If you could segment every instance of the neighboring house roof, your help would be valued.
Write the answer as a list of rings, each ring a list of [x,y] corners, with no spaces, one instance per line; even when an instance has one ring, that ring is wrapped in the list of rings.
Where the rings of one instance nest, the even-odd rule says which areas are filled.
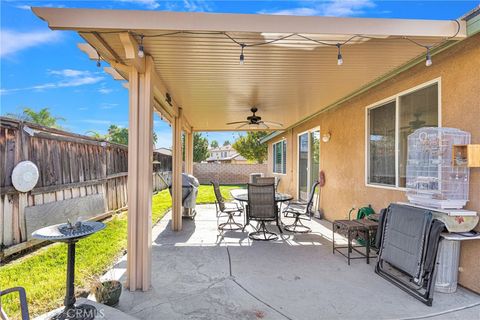
[[[160,147],[162,148],[155,149],[155,152],[157,152],[165,155],[172,156],[172,151],[171,149]]]
[[[216,148],[209,148],[208,151],[210,152],[227,151],[234,151],[234,148],[230,145],[226,145],[228,146],[220,146]]]
[[[246,160],[245,158],[238,153],[235,153],[235,154],[225,157],[215,158],[217,157],[210,157],[206,159],[207,162],[222,161],[229,161],[234,159],[237,160]]]
[[[260,139],[260,143],[264,143],[276,137],[285,131],[281,130],[279,131],[274,131],[269,134],[266,136]]]

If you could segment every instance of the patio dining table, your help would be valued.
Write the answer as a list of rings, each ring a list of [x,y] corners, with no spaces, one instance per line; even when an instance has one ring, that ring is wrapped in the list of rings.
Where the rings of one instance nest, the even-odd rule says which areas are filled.
[[[277,203],[281,203],[289,201],[290,201],[294,198],[291,195],[277,192],[275,194],[275,202]],[[245,193],[232,194],[232,197],[236,200],[242,202],[248,202],[248,194],[247,192],[243,192]]]
[[[285,202],[291,201],[293,198],[291,195],[283,193],[276,192],[275,195],[275,203],[279,204],[279,209],[277,213],[281,218],[281,204]],[[248,202],[248,195],[247,191],[239,193],[235,193],[231,192],[232,197],[236,200],[239,201],[244,207],[244,203]],[[246,224],[246,214],[244,218]],[[280,218],[280,223],[282,223],[281,220]]]

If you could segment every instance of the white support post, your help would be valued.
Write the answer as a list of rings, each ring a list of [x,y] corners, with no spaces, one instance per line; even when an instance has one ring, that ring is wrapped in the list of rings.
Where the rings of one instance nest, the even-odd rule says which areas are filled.
[[[129,109],[128,178],[128,202],[127,281],[127,287],[132,291],[139,290],[148,291],[151,284],[151,230],[152,226],[151,213],[153,141],[152,137],[153,119],[152,73],[155,72],[153,68],[153,61],[152,57],[147,57],[145,73],[139,73],[135,67],[131,67],[129,75]]]
[[[180,107],[179,110],[178,115],[173,118],[172,125],[172,188],[172,230],[179,231],[182,229],[182,175],[181,177],[182,169],[182,111]]]
[[[193,174],[193,131],[191,131],[185,133],[185,171],[189,174]]]

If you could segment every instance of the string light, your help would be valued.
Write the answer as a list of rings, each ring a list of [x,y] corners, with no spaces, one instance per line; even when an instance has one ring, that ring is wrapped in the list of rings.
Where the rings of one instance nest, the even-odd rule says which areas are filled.
[[[353,35],[348,39],[343,42],[336,43],[336,44],[329,42],[329,40],[319,40],[313,39],[301,34],[293,33],[276,39],[261,41],[263,42],[249,43],[243,43],[235,39],[226,32],[175,31],[174,32],[166,33],[145,35],[131,32],[132,35],[140,38],[140,41],[138,51],[138,57],[143,58],[145,55],[143,41],[145,36],[155,38],[182,34],[205,35],[223,35],[242,48],[239,59],[239,64],[243,65],[245,62],[244,48],[265,45],[266,45],[281,41],[295,36],[320,45],[337,47],[337,65],[343,65],[343,58],[340,47],[355,39],[382,39],[369,36],[361,35]],[[439,45],[457,36],[461,29],[461,26],[458,20],[452,20],[457,23],[457,31],[453,36],[446,38],[443,41],[429,45],[425,45],[405,36],[399,37],[389,37],[390,40],[399,39],[406,40],[418,46],[426,49],[426,56],[425,65],[428,67],[432,65],[431,54],[430,49]],[[119,33],[116,31],[107,31],[105,32],[97,32],[100,34]],[[100,68],[100,55],[96,65]],[[90,32],[79,32],[82,33],[92,33]]]
[[[336,45],[338,49],[337,60],[337,65],[339,65],[339,66],[343,64],[343,58],[341,52],[341,45],[342,44],[338,43]]]
[[[244,64],[244,49],[246,46],[245,44],[241,44],[241,52],[239,60],[239,64],[242,65]]]
[[[101,59],[100,55],[98,55],[97,62],[96,61],[96,65],[99,69],[101,66]]]
[[[143,43],[144,35],[141,35],[140,38],[140,42],[138,50],[138,57],[140,58],[144,58],[145,54],[144,53],[144,48]]]
[[[427,46],[426,49],[427,49],[426,56],[426,60],[425,65],[428,67],[432,65],[432,63],[430,51],[430,46]]]

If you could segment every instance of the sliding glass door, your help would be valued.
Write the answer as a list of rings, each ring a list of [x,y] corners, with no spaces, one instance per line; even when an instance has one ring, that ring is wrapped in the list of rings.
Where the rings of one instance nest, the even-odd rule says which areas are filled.
[[[306,132],[299,135],[298,136],[298,197],[302,200],[307,200],[311,187],[316,180],[318,180],[319,174],[319,158],[320,136],[320,132],[318,128]]]

